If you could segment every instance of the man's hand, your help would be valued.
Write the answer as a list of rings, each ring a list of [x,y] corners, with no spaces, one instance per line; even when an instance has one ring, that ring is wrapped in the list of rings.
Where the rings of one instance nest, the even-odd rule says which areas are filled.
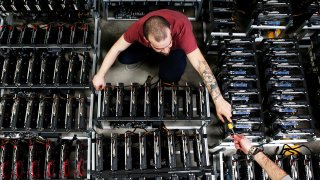
[[[219,98],[214,101],[215,106],[217,115],[219,119],[223,122],[224,122],[224,118],[222,117],[224,117],[230,122],[232,122],[231,117],[232,117],[231,106],[221,95]]]
[[[102,90],[104,89],[106,85],[104,76],[102,76],[98,74],[96,74],[93,79],[92,81],[93,85],[96,90]]]
[[[234,142],[236,149],[239,149],[246,154],[248,154],[249,149],[252,147],[251,141],[244,136],[239,134],[234,135],[232,136],[234,140]]]

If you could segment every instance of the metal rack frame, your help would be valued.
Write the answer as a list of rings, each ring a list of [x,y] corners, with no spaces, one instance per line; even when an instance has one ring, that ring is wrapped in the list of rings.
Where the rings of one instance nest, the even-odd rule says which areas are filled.
[[[118,17],[112,16],[111,9],[111,7],[115,7],[122,4],[125,6],[123,7],[129,6],[127,5],[131,6],[137,3],[138,4],[142,3],[141,4],[146,7],[144,11],[139,14],[138,17],[142,16],[146,14],[150,11],[150,7],[149,9],[150,4],[155,7],[160,6],[160,7],[165,5],[166,2],[168,7],[169,6],[173,7],[172,6],[171,3],[175,7],[180,7],[184,8],[184,7],[193,9],[193,12],[194,16],[188,16],[189,20],[193,21],[198,19],[200,15],[202,7],[202,0],[189,0],[183,1],[179,0],[173,1],[163,1],[153,0],[149,1],[143,0],[134,1],[130,0],[103,0],[102,3],[103,12],[104,12],[102,16],[107,20],[134,20],[132,21],[139,19],[137,18],[128,18]],[[140,8],[143,6],[139,6]],[[185,11],[183,8],[183,12]]]
[[[14,86],[16,85],[0,86],[1,91],[1,95],[5,94],[6,92],[11,90],[16,91],[35,90],[74,90],[86,92],[90,96],[86,98],[88,101],[87,130],[75,130],[57,129],[56,131],[50,130],[45,130],[41,131],[33,129],[29,130],[21,129],[2,129],[0,137],[6,138],[9,137],[18,137],[19,135],[28,136],[42,136],[48,138],[57,138],[68,139],[73,138],[73,134],[76,134],[78,139],[87,140],[87,155],[86,178],[91,179],[91,169],[94,162],[92,161],[94,153],[91,152],[94,151],[94,147],[92,145],[93,140],[91,138],[95,136],[95,132],[92,130],[93,126],[92,120],[94,116],[93,111],[94,113],[95,92],[93,91],[89,81],[88,85],[76,84],[68,85],[68,84],[56,86],[57,85],[50,85],[46,86],[40,85],[31,85],[33,86],[26,85]],[[0,49],[6,50],[7,49],[35,49],[53,51],[59,50],[74,51],[86,51],[91,53],[92,61],[92,66],[89,72],[89,77],[91,77],[95,74],[96,70],[96,65],[100,57],[101,30],[100,29],[100,10],[101,4],[100,0],[88,0],[91,6],[90,11],[90,18],[93,18],[93,25],[92,34],[89,36],[92,37],[90,44],[83,44],[85,45],[77,44],[22,44],[0,45]],[[2,15],[9,16],[9,18],[1,17],[1,26],[7,21],[12,24],[12,14],[10,13],[0,14]]]

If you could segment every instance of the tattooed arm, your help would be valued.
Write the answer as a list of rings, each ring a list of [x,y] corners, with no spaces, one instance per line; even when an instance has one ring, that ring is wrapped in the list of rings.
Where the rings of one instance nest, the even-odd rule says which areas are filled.
[[[224,121],[222,116],[226,117],[231,123],[231,115],[232,117],[231,110],[231,105],[223,98],[218,85],[217,81],[212,72],[204,57],[200,51],[198,47],[197,49],[188,54],[187,55],[188,58],[192,65],[200,75],[202,78],[208,90],[209,94],[210,94],[215,105],[218,118],[222,121]]]

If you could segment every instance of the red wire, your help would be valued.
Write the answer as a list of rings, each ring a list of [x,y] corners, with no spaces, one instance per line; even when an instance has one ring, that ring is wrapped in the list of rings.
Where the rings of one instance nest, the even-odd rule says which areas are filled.
[[[80,177],[83,177],[83,172],[84,174],[83,169],[84,161],[82,160],[80,160],[77,165],[78,172]]]

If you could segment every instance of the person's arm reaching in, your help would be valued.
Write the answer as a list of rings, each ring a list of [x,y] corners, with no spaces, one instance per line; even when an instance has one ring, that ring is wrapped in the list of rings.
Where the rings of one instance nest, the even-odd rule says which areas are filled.
[[[99,70],[93,78],[92,82],[95,89],[97,90],[101,90],[105,88],[105,76],[107,72],[113,64],[120,53],[129,47],[131,44],[125,41],[124,37],[122,35],[111,48],[106,55],[101,66]]]
[[[276,180],[280,180],[286,178],[286,180],[287,180],[291,179],[285,171],[279,167],[262,152],[258,152],[255,156],[254,154],[254,160],[267,172],[271,179]],[[236,149],[240,149],[243,153],[248,154],[249,151],[252,146],[251,142],[245,136],[237,134],[233,136],[234,142]]]
[[[199,48],[198,48],[191,52],[191,53],[187,54],[187,56],[190,61],[192,65],[200,75],[202,78],[208,90],[209,94],[210,94],[215,105],[216,110],[218,118],[223,122],[224,122],[224,120],[223,116],[228,119],[229,122],[232,122],[231,117],[232,116],[231,111],[231,106],[223,97],[220,91],[217,81],[212,72],[204,57],[201,52]]]

